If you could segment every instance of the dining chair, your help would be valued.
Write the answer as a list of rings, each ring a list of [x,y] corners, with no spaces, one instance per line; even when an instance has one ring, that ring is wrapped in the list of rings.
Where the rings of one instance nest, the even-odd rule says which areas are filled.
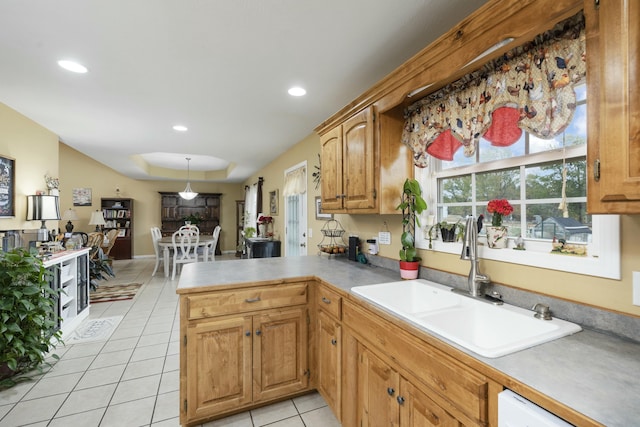
[[[202,261],[206,262],[210,260],[215,262],[215,252],[221,229],[219,225],[214,228],[212,235],[212,240],[208,241],[204,247],[198,249],[198,254],[202,256]]]
[[[103,242],[103,244],[107,244],[103,246],[103,250],[105,257],[109,257],[110,252],[114,245],[117,238],[118,238],[119,230],[117,229],[111,229],[105,234],[105,238]]]
[[[198,255],[197,250],[199,243],[199,228],[192,226],[184,226],[172,234],[173,258],[172,280],[174,280],[178,266],[187,263],[198,262]]]
[[[153,277],[157,271],[157,270],[162,262],[164,266],[165,258],[165,251],[160,247],[159,242],[162,238],[162,233],[159,227],[154,226],[150,228],[152,240],[156,258],[156,262],[152,274]],[[170,253],[168,257],[171,257]],[[169,260],[166,261],[169,262]]]
[[[92,232],[88,234],[88,239],[87,246],[91,248],[90,255],[90,259],[95,259],[101,251],[101,247],[103,242],[104,236],[102,232]]]

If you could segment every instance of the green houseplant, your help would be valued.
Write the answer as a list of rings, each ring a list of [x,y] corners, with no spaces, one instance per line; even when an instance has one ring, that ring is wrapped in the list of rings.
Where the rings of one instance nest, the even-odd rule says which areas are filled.
[[[427,208],[427,204],[422,195],[422,191],[419,182],[414,179],[407,178],[403,184],[401,202],[396,209],[402,211],[402,221],[403,231],[401,237],[401,241],[402,247],[399,252],[401,277],[408,279],[417,278],[421,259],[417,254],[417,250],[415,246],[415,229],[416,225],[420,227],[419,215]]]
[[[429,237],[429,248],[432,249],[432,241],[434,236],[434,232],[439,231],[443,242],[454,242],[461,238],[464,234],[464,225],[459,220],[455,222],[451,222],[446,220],[444,220],[431,226],[428,233]]]
[[[7,388],[24,379],[21,375],[39,367],[44,363],[46,353],[60,341],[61,333],[57,328],[55,317],[58,295],[50,288],[48,280],[52,273],[44,267],[42,260],[37,257],[35,252],[31,252],[23,248],[18,248],[8,252],[0,252],[0,389]]]

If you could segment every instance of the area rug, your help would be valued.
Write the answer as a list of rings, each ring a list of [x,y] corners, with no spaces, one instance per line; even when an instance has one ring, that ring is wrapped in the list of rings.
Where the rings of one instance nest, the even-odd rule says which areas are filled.
[[[73,331],[64,339],[65,345],[97,341],[101,341],[108,340],[124,316],[115,316],[111,317],[94,319],[86,319]]]
[[[90,292],[90,302],[93,303],[107,302],[128,300],[133,298],[142,284],[138,283],[124,284],[116,284],[100,283],[96,290]]]

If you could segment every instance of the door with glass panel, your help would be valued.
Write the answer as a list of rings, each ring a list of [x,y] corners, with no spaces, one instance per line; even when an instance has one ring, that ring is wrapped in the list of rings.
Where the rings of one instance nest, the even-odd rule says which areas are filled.
[[[302,256],[307,255],[307,189],[306,161],[286,170],[283,189],[283,193],[285,209],[285,256]]]

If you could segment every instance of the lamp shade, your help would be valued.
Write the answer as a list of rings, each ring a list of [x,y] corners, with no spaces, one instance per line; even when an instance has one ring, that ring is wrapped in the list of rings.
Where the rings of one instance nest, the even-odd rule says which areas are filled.
[[[31,195],[27,197],[27,220],[39,220],[43,221],[50,220],[60,220],[58,196],[46,195]]]
[[[72,233],[73,231],[74,226],[71,221],[73,220],[77,220],[79,219],[75,210],[74,210],[70,208],[68,210],[64,211],[62,218],[62,220],[64,220],[68,221],[65,227],[67,233]]]
[[[76,211],[73,209],[69,208],[68,210],[64,211],[63,215],[61,219],[64,220],[68,221],[79,220],[79,218],[77,215]]]
[[[190,162],[191,158],[186,158],[187,162],[187,183],[186,187],[184,191],[178,193],[180,197],[186,200],[191,200],[195,198],[198,194],[197,192],[192,191],[190,184]]]
[[[102,211],[97,210],[93,212],[92,211],[91,217],[89,223],[89,225],[104,225],[106,224]]]

